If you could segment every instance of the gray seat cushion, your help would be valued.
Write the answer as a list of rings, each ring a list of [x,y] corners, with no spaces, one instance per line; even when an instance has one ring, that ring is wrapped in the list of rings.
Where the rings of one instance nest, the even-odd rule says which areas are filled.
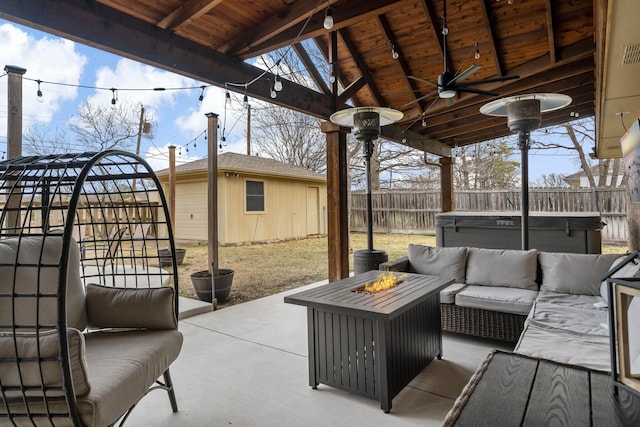
[[[109,425],[115,422],[119,416],[126,412],[131,404],[144,396],[149,388],[166,370],[179,354],[183,340],[182,334],[177,330],[151,330],[153,331],[103,332],[90,333],[86,335],[86,348],[89,379],[91,390],[88,395],[78,399],[78,405],[82,420],[89,427]]]
[[[503,287],[481,286],[468,285],[466,288],[455,295],[455,304],[460,306],[501,312],[526,315],[530,312],[538,292],[533,290]]]

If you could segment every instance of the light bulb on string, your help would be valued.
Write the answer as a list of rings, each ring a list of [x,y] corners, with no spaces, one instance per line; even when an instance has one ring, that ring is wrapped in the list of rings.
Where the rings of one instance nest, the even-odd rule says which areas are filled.
[[[42,81],[38,79],[39,80],[36,80],[38,86],[37,89],[37,100],[38,102],[42,102],[44,101],[43,94],[41,90],[40,85]]]
[[[227,89],[225,92],[225,103],[229,103],[230,101],[230,93]]]
[[[117,99],[117,90],[118,89],[114,88],[109,89],[112,91],[112,98],[111,103],[112,105],[116,105]]]
[[[270,93],[271,98],[275,99],[277,97],[277,93],[275,89],[276,88],[271,88]]]
[[[332,29],[334,22],[332,14],[332,11],[330,7],[327,7],[326,12],[325,10],[325,15],[323,23],[324,28],[328,30]]]
[[[424,117],[421,122],[422,127],[426,127],[427,125],[426,119]]]
[[[202,91],[198,99],[199,104],[202,105],[202,103],[204,99],[205,85],[201,86]]]
[[[448,27],[446,26],[444,26],[442,30],[442,34],[444,35],[448,35],[449,31]]]
[[[476,42],[475,45],[475,54],[474,56],[476,60],[481,58],[480,52],[478,46],[478,42]]]
[[[283,90],[283,86],[282,82],[278,74],[276,74],[274,84],[274,90],[278,92]]]
[[[181,149],[182,148],[179,148],[178,153],[179,156],[182,156]]]

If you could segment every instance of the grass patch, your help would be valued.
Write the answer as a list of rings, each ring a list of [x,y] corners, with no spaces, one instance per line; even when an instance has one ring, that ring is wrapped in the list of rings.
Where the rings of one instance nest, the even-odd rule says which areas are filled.
[[[274,243],[239,246],[227,246],[219,248],[220,268],[229,268],[235,270],[233,284],[229,300],[220,307],[241,303],[315,282],[328,279],[328,246],[326,237],[320,237]],[[181,296],[196,298],[190,279],[190,274],[207,268],[207,245],[189,244],[179,244],[178,247],[187,249],[183,264],[178,267],[178,276]],[[374,247],[387,252],[390,260],[406,255],[409,243],[435,246],[435,236],[411,234],[375,234],[374,239]],[[366,249],[367,245],[366,233],[351,233],[350,238],[350,251]],[[627,248],[623,246],[603,246],[603,253],[625,253]],[[350,269],[353,270],[353,258],[350,254]]]

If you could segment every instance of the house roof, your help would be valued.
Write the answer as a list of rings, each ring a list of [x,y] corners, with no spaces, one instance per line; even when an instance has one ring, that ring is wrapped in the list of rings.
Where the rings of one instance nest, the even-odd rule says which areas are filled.
[[[581,177],[586,176],[586,174],[584,170],[580,169],[580,170],[572,174],[566,176],[565,179],[578,179]],[[592,175],[593,176],[599,176],[599,169],[598,165],[597,165],[590,167]]]
[[[246,155],[230,152],[219,154],[217,164],[219,172],[240,172],[264,175],[288,177],[321,181],[326,181],[326,176],[322,174],[272,159]],[[208,158],[204,158],[195,161],[176,166],[176,175],[191,173],[206,173],[208,170]],[[169,175],[169,169],[164,169],[156,172],[158,177],[164,177]]]

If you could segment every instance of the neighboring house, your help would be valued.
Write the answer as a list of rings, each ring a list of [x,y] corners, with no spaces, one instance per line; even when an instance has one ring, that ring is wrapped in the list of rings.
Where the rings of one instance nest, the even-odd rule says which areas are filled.
[[[228,152],[218,156],[218,224],[219,244],[226,244],[282,240],[326,233],[326,206],[327,194],[326,177],[321,174],[270,159]],[[179,240],[207,240],[207,203],[208,159],[199,160],[176,167],[176,201],[175,238]],[[156,172],[167,195],[168,193],[169,169]]]
[[[565,177],[564,180],[567,184],[573,188],[589,188],[590,184],[586,173],[582,169],[580,171]],[[596,186],[599,182],[600,178],[600,173],[598,165],[591,167],[591,172],[593,176]],[[608,175],[606,178],[606,186],[610,186],[612,178],[612,168],[609,166]],[[623,171],[621,170],[617,177],[616,187],[620,187],[623,177]]]

